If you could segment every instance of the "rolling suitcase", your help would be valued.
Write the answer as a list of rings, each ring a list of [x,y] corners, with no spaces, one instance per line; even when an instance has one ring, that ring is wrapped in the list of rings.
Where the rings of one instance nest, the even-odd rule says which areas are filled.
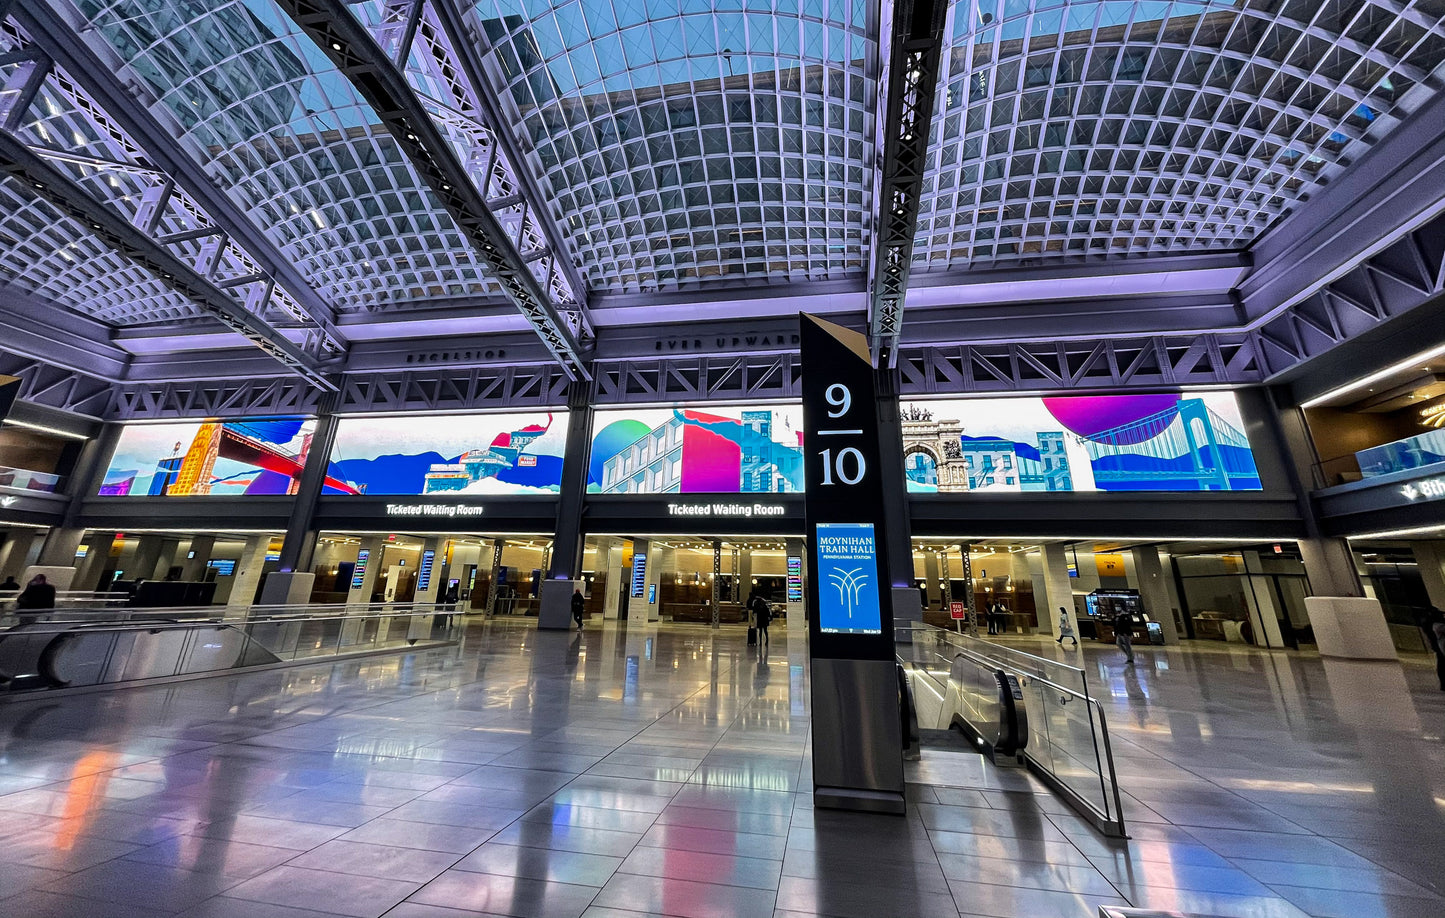
[[[753,646],[757,644],[757,628],[754,626],[749,626],[747,633],[747,643],[749,646]]]

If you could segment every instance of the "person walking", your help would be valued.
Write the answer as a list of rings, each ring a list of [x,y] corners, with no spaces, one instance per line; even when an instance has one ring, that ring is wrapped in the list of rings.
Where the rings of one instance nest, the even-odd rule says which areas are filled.
[[[571,599],[571,610],[572,616],[579,630],[583,628],[584,618],[585,599],[580,589],[577,589]]]
[[[1072,646],[1077,648],[1079,645],[1074,629],[1073,625],[1065,608],[1061,606],[1059,609],[1059,635],[1057,642],[1061,647],[1063,642],[1066,638],[1072,642]]]
[[[987,622],[987,634],[992,635],[997,634],[998,621],[997,606],[996,601],[988,604],[985,615]]]
[[[758,593],[754,593],[751,603],[760,645],[769,641],[769,633],[768,628],[771,617],[771,609],[767,601]]]
[[[1120,610],[1114,617],[1115,640],[1117,645],[1124,653],[1126,657],[1126,665],[1133,665],[1135,661],[1134,653],[1132,647],[1132,633],[1133,625],[1132,614],[1126,610]]]

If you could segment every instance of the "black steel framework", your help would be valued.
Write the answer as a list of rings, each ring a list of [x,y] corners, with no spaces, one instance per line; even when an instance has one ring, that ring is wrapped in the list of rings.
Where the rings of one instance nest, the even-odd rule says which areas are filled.
[[[879,130],[881,168],[875,200],[873,255],[870,268],[869,336],[875,362],[889,366],[895,365],[917,227],[920,194],[927,170],[929,139],[942,51],[942,36],[947,8],[947,0],[896,0],[890,40],[883,45],[890,50],[885,66],[886,104],[878,109],[883,120]]]
[[[370,105],[419,173],[500,282],[504,291],[526,317],[571,379],[588,376],[582,343],[549,294],[531,273],[528,254],[519,251],[464,165],[401,72],[343,0],[278,0],[278,4],[324,53]]]

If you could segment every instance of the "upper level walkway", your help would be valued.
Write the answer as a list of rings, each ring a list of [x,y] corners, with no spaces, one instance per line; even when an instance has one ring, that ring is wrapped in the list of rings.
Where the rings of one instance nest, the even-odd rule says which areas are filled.
[[[745,646],[741,632],[675,624],[633,635],[612,625],[590,625],[584,634],[538,633],[526,622],[472,623],[460,647],[290,668],[179,684],[0,704],[0,914],[17,918],[48,915],[459,918],[463,915],[562,916],[894,915],[1093,916],[1104,903],[1252,918],[1311,915],[1416,918],[1445,914],[1441,867],[1445,860],[1445,700],[1425,665],[1341,665],[1308,655],[1229,648],[1139,648],[1139,663],[1127,669],[1112,646],[1081,650],[1093,691],[1108,705],[1131,835],[1128,844],[1106,841],[1026,773],[1000,770],[968,752],[929,750],[910,769],[910,813],[904,818],[813,811],[805,644],[778,626],[763,653]]]

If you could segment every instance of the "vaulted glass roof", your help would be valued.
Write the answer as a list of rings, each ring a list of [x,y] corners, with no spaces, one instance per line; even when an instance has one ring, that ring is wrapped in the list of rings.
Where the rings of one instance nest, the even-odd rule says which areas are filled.
[[[266,1],[81,0],[80,7],[106,45],[140,81],[216,183],[249,212],[337,311],[376,311],[398,303],[437,298],[496,294],[499,288],[481,269],[478,258],[371,110],[286,15]]]
[[[1420,83],[1438,90],[1445,53],[1445,1],[1247,0],[1238,3],[1071,0],[972,0],[953,4],[914,257],[915,270],[950,271],[981,264],[1064,255],[1215,251],[1245,248],[1297,201],[1318,189],[1392,127],[1400,101]]]
[[[610,0],[558,2],[483,0],[468,7],[505,90],[509,113],[531,151],[531,165],[547,187],[591,288],[612,293],[689,288],[707,280],[751,281],[822,279],[861,274],[866,268],[873,157],[878,45],[866,0],[808,0],[720,3],[707,0]]]
[[[542,289],[573,313],[590,294],[629,294],[624,303],[653,303],[647,295],[746,286],[752,298],[798,282],[866,279],[872,262],[883,131],[883,4],[868,0],[425,0],[408,26],[411,2],[366,0],[345,5],[389,56],[413,30],[417,40],[397,59],[410,89],[465,167]],[[1248,248],[1302,201],[1320,193],[1445,85],[1445,0],[973,0],[950,3],[913,253],[914,277],[1099,256],[1232,252]],[[478,250],[474,229],[395,135],[341,68],[274,0],[65,0],[80,25],[62,38],[100,56],[143,116],[169,137],[336,314],[379,318],[426,303],[500,299],[508,289]],[[139,137],[128,137],[61,67],[53,67],[11,132],[113,209],[222,281],[255,276],[256,261],[233,239],[219,253],[207,247],[213,215],[178,187],[155,201],[166,180]],[[177,321],[200,316],[196,306],[9,179],[0,179],[0,280],[113,325]],[[0,28],[0,110],[22,74],[30,39],[11,16]],[[303,309],[279,288],[265,315],[273,325],[304,324]]]

